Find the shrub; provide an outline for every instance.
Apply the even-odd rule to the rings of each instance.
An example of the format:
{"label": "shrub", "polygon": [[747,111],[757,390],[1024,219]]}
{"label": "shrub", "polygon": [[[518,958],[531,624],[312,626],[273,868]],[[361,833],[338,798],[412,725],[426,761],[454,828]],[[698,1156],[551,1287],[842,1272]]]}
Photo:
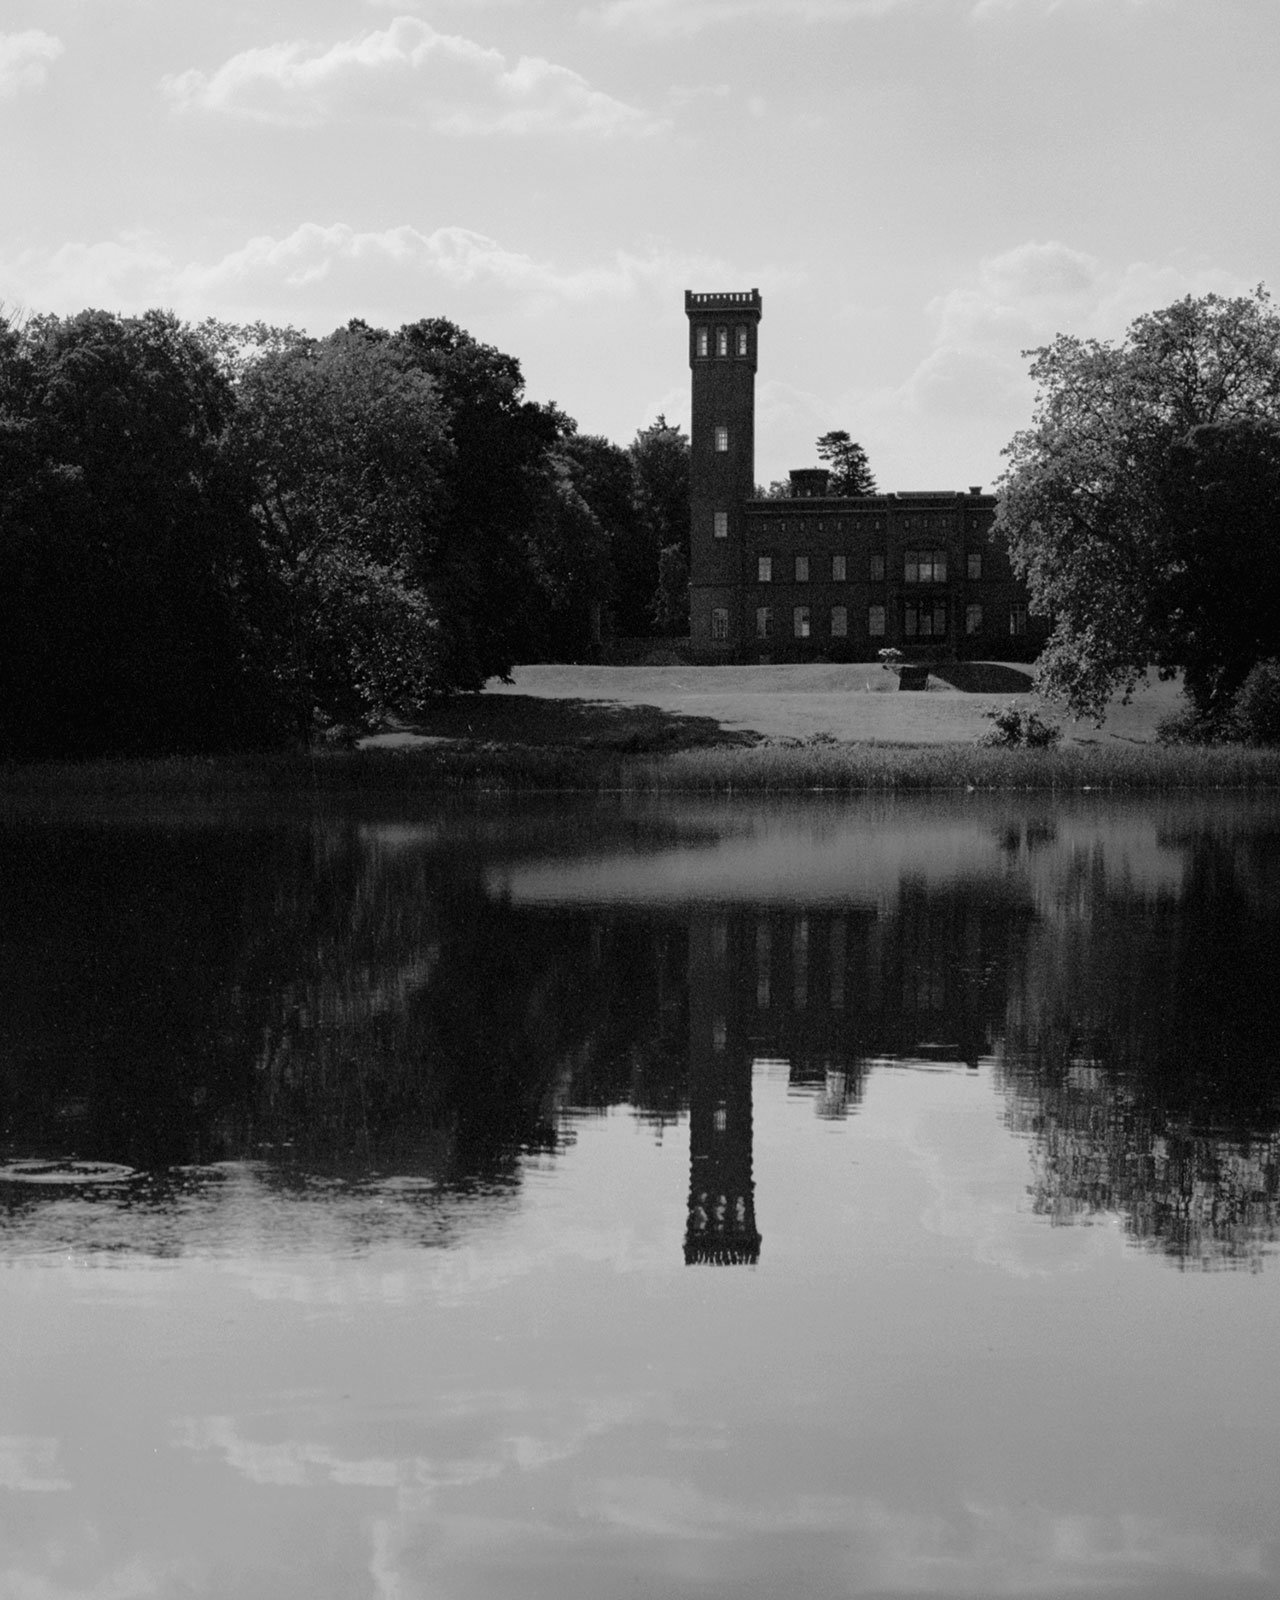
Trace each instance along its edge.
{"label": "shrub", "polygon": [[877,652],[882,667],[888,671],[896,671],[901,665],[904,659],[903,653],[898,649],[891,647],[886,647]]}
{"label": "shrub", "polygon": [[1231,737],[1232,730],[1221,718],[1207,715],[1188,701],[1184,706],[1160,719],[1155,729],[1155,739],[1158,744],[1169,746],[1205,745],[1219,744]]}
{"label": "shrub", "polygon": [[1280,660],[1270,659],[1256,663],[1235,695],[1232,707],[1232,720],[1237,738],[1247,743],[1258,745],[1280,745]]}
{"label": "shrub", "polygon": [[1024,711],[1013,705],[996,710],[988,711],[985,715],[992,720],[993,727],[978,737],[977,743],[986,747],[1029,748],[1045,749],[1054,746],[1061,738],[1061,730],[1057,725],[1046,722],[1033,711]]}

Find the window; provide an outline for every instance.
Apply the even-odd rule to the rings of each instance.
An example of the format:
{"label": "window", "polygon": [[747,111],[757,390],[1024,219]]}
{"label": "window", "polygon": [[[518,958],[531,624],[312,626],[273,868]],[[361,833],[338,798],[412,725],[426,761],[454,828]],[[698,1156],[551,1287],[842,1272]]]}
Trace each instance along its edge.
{"label": "window", "polygon": [[904,610],[904,632],[907,637],[921,637],[930,638],[946,636],[947,628],[947,607],[945,601],[907,601]]}
{"label": "window", "polygon": [[737,353],[739,357],[746,357],[749,353],[748,334],[748,330],[746,326],[739,326],[737,329]]}
{"label": "window", "polygon": [[793,627],[795,639],[806,639],[810,637],[810,611],[808,606],[796,606],[793,613]]}
{"label": "window", "polygon": [[931,550],[907,550],[904,554],[904,578],[907,583],[945,583],[947,579],[947,559],[945,550],[935,549]]}
{"label": "window", "polygon": [[886,608],[882,605],[871,605],[868,609],[868,634],[873,637],[885,637],[886,625]]}
{"label": "window", "polygon": [[869,580],[875,582],[885,581],[885,554],[881,551],[872,551],[869,556]]}
{"label": "window", "polygon": [[728,538],[728,512],[724,510],[714,510],[713,515],[713,533],[715,538]]}
{"label": "window", "polygon": [[771,636],[772,620],[772,612],[770,607],[758,607],[756,611],[756,635],[758,639],[767,639]]}
{"label": "window", "polygon": [[727,357],[729,348],[728,341],[728,329],[721,327],[716,329],[716,353],[718,357]]}
{"label": "window", "polygon": [[719,453],[727,452],[729,447],[729,437],[728,428],[724,426],[717,426],[714,431],[714,450]]}
{"label": "window", "polygon": [[711,612],[711,636],[713,641],[725,641],[728,637],[728,608],[713,608]]}
{"label": "window", "polygon": [[967,635],[974,635],[982,632],[983,622],[983,607],[979,604],[970,604],[966,607],[965,622],[965,631]]}
{"label": "window", "polygon": [[845,582],[847,577],[847,557],[842,554],[834,554],[831,560],[831,576],[833,582]]}
{"label": "window", "polygon": [[843,606],[833,606],[831,610],[831,621],[830,630],[832,638],[842,638],[847,637],[848,627],[847,608]]}
{"label": "window", "polygon": [[981,580],[983,575],[982,568],[982,553],[972,551],[967,554],[967,579],[974,581]]}
{"label": "window", "polygon": [[695,344],[696,354],[700,357],[705,357],[709,355],[709,330],[705,327],[697,327],[695,337]]}
{"label": "window", "polygon": [[1027,608],[1025,604],[1015,604],[1010,607],[1009,618],[1009,631],[1011,636],[1019,636],[1025,634],[1027,630]]}
{"label": "window", "polygon": [[794,576],[797,583],[809,581],[809,557],[805,554],[796,554]]}
{"label": "window", "polygon": [[757,562],[757,581],[761,583],[768,583],[772,581],[772,557],[768,555],[759,555]]}

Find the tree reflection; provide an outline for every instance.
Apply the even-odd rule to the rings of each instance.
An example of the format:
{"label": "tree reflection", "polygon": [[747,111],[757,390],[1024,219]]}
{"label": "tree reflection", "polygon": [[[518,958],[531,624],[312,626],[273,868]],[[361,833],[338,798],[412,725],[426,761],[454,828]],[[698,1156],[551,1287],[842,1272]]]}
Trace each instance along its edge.
{"label": "tree reflection", "polygon": [[[1167,828],[1158,841],[1165,874],[1140,880],[1120,846],[1047,820],[996,819],[992,859],[935,870],[902,866],[890,893],[804,903],[683,904],[677,894],[636,909],[589,904],[513,905],[491,871],[514,827],[502,818],[460,833],[433,824],[386,826],[349,817],[235,827],[184,825],[10,830],[4,850],[6,896],[0,911],[0,1115],[5,1157],[108,1163],[148,1177],[135,1205],[178,1205],[216,1164],[255,1162],[256,1181],[281,1194],[416,1179],[395,1207],[360,1211],[359,1229],[393,1225],[425,1241],[428,1196],[513,1192],[530,1154],[560,1151],[584,1118],[624,1104],[657,1132],[688,1114],[691,1150],[685,1260],[751,1264],[762,1256],[753,1174],[752,1065],[784,1062],[788,1089],[828,1123],[854,1118],[878,1062],[993,1063],[1011,1128],[1029,1140],[1034,1210],[1057,1224],[1119,1214],[1131,1236],[1181,1263],[1256,1264],[1280,1236],[1280,995],[1271,969],[1280,940],[1280,832],[1256,825]],[[661,853],[668,837],[634,822],[593,848]],[[10,1216],[32,1215],[58,1188],[5,1183]],[[582,848],[536,818],[520,837],[539,851]]]}

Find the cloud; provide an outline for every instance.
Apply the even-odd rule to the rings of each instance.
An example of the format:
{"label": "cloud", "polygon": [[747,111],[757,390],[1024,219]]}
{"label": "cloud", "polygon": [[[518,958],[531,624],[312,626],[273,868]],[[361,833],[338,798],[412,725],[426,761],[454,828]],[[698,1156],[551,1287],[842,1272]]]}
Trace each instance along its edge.
{"label": "cloud", "polygon": [[[1029,7],[1044,12],[1110,4],[1115,0],[600,0],[584,8],[581,15],[606,27],[624,29],[663,37],[688,36],[715,26],[760,20],[769,22],[825,24],[856,21],[884,16],[894,11],[952,11],[979,21]],[[1141,8],[1159,0],[1123,0],[1132,7]]]}
{"label": "cloud", "polygon": [[93,304],[134,311],[161,304],[188,316],[283,317],[324,330],[354,314],[407,321],[438,300],[442,287],[467,297],[542,310],[551,306],[622,303],[651,290],[670,296],[684,283],[715,275],[718,265],[657,246],[643,253],[619,252],[594,262],[566,265],[512,249],[486,235],[455,225],[427,232],[405,224],[374,232],[308,222],[281,236],[259,235],[214,261],[178,261],[156,235],[127,233],[114,240],[69,243],[49,253],[28,251],[0,262],[0,296],[36,310],[72,311]]}
{"label": "cloud", "polygon": [[32,29],[17,33],[0,35],[0,100],[24,90],[41,88],[46,81],[50,64],[64,53],[64,45],[59,38],[37,29]]}
{"label": "cloud", "polygon": [[0,1437],[0,1489],[23,1492],[48,1492],[69,1490],[73,1485],[56,1470],[58,1448],[56,1439],[41,1437],[8,1435]]}
{"label": "cloud", "polygon": [[451,136],[554,134],[631,135],[653,132],[665,124],[589,85],[578,73],[540,57],[524,56],[510,66],[502,53],[459,36],[439,33],[422,19],[400,15],[388,27],[322,48],[303,42],[280,43],[241,52],[210,73],[195,68],[162,80],[163,91],[178,110],[220,113],[285,126],[312,127],[334,120],[365,116],[402,119]]}

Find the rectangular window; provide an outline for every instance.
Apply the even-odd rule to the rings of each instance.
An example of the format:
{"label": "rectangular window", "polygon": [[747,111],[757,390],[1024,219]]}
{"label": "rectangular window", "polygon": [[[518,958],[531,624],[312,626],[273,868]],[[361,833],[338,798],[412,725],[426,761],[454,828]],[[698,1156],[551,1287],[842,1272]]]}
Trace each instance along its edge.
{"label": "rectangular window", "polygon": [[868,634],[872,637],[884,637],[886,629],[886,608],[882,605],[871,605],[868,609]]}
{"label": "rectangular window", "polygon": [[869,556],[869,580],[875,582],[885,581],[885,554],[881,551],[872,551]]}
{"label": "rectangular window", "polygon": [[945,583],[947,579],[947,560],[945,550],[904,551],[904,580],[908,583]]}
{"label": "rectangular window", "polygon": [[970,604],[966,607],[965,626],[966,635],[974,635],[982,632],[983,620],[983,607],[979,604]]}
{"label": "rectangular window", "polygon": [[757,581],[761,583],[768,583],[772,581],[772,557],[768,555],[759,555],[757,562]]}
{"label": "rectangular window", "polygon": [[748,333],[747,327],[740,325],[737,329],[737,353],[739,357],[745,357],[749,354]]}
{"label": "rectangular window", "polygon": [[1019,636],[1025,634],[1027,630],[1027,608],[1025,604],[1015,604],[1010,607],[1009,618],[1009,631],[1011,636]]}
{"label": "rectangular window", "polygon": [[727,357],[729,348],[728,343],[728,329],[721,327],[716,329],[716,352],[718,357]]}
{"label": "rectangular window", "polygon": [[713,533],[715,538],[728,538],[728,512],[724,510],[714,510],[713,515]]}
{"label": "rectangular window", "polygon": [[833,582],[845,582],[847,577],[847,557],[842,554],[832,555],[831,564],[831,576]]}
{"label": "rectangular window", "polygon": [[904,608],[904,633],[908,637],[938,638],[947,634],[947,607],[945,601],[926,601],[907,601]]}
{"label": "rectangular window", "polygon": [[711,612],[711,636],[713,641],[725,641],[728,637],[728,608],[713,608]]}
{"label": "rectangular window", "polygon": [[833,606],[831,610],[831,622],[830,629],[832,638],[842,638],[847,637],[848,629],[847,608],[843,606]]}
{"label": "rectangular window", "polygon": [[794,574],[796,582],[809,582],[809,557],[805,554],[796,554],[795,559],[795,567]]}
{"label": "rectangular window", "polygon": [[982,553],[970,551],[967,556],[967,579],[974,581],[982,580]]}
{"label": "rectangular window", "polygon": [[727,452],[729,447],[729,437],[728,428],[724,426],[717,426],[714,431],[714,447],[716,452],[720,453]]}
{"label": "rectangular window", "polygon": [[808,606],[796,606],[793,613],[793,626],[795,639],[806,639],[810,637],[810,611]]}
{"label": "rectangular window", "polygon": [[772,616],[771,607],[758,607],[756,611],[756,635],[758,639],[767,639],[771,636]]}
{"label": "rectangular window", "polygon": [[695,337],[695,344],[696,354],[700,357],[706,357],[709,353],[709,330],[705,327],[697,327]]}

